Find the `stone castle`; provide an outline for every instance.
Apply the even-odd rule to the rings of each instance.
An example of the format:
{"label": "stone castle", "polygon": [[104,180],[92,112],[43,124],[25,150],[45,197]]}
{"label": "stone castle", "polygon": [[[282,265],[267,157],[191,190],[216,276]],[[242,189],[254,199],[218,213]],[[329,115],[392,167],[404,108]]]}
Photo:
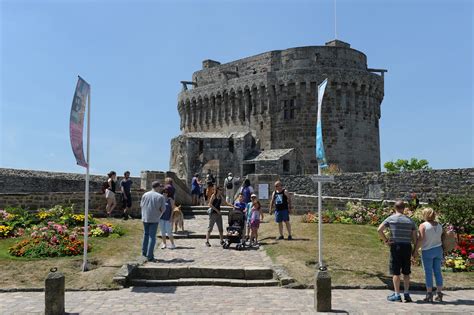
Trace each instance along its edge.
{"label": "stone castle", "polygon": [[192,81],[182,81],[183,88],[178,97],[181,135],[171,140],[170,170],[189,183],[194,173],[205,173],[210,169],[222,181],[229,171],[240,177],[254,173],[291,175],[317,173],[315,154],[315,130],[317,111],[317,87],[327,76],[329,80],[323,103],[323,136],[328,162],[336,165],[344,172],[380,171],[379,121],[381,114],[380,108],[384,93],[384,70],[368,68],[366,55],[350,47],[348,43],[334,39],[323,46],[301,47],[272,51],[223,64],[213,60],[204,60],[202,69],[193,73]]}

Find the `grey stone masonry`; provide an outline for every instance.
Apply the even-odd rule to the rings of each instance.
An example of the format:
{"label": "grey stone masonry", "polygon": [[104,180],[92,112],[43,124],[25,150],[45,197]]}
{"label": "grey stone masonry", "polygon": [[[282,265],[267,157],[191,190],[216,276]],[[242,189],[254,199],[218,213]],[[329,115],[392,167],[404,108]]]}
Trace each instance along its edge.
{"label": "grey stone masonry", "polygon": [[[335,183],[322,184],[323,196],[374,199],[394,200],[400,198],[405,198],[412,192],[417,193],[419,200],[425,202],[435,199],[437,196],[446,194],[453,195],[470,195],[474,194],[474,168],[467,168],[463,169],[449,169],[425,171],[416,171],[397,173],[376,172],[358,173],[344,173],[334,175]],[[317,191],[309,176],[281,176],[282,181],[289,191],[301,194],[315,195]]]}
{"label": "grey stone masonry", "polygon": [[[16,169],[0,168],[0,193],[22,193],[45,192],[71,192],[84,191],[85,183],[85,174],[43,171]],[[90,175],[90,192],[96,192],[100,191],[103,182],[107,180],[107,176]],[[140,177],[130,177],[133,181],[132,189],[140,189]],[[118,185],[122,177],[118,176]],[[118,171],[117,175],[122,175]]]}
{"label": "grey stone masonry", "polygon": [[[241,163],[254,157],[252,153],[278,149],[294,149],[296,156],[289,158],[284,167],[291,174],[317,173],[317,163],[315,157],[315,130],[317,110],[318,85],[328,77],[328,83],[323,102],[322,114],[323,134],[328,161],[346,172],[380,171],[379,120],[381,116],[381,105],[384,95],[384,79],[382,75],[386,70],[368,69],[366,55],[340,40],[333,40],[322,46],[310,46],[271,51],[222,64],[212,60],[204,60],[202,69],[193,73],[191,82],[187,82],[178,96],[177,108],[180,116],[181,135],[172,141],[170,169],[186,180],[189,173],[198,172],[211,160],[216,160],[217,172],[231,171],[239,175],[254,173],[251,165],[239,170],[237,166],[230,170],[222,169],[222,162],[227,168],[228,152],[243,153],[244,158],[230,158]],[[221,154],[206,155],[206,150],[201,150],[214,140],[213,132],[248,132],[253,136],[252,151],[235,149],[232,134],[226,140],[226,145],[221,147]],[[195,141],[196,145],[186,144],[181,138],[191,137],[193,133],[208,133],[208,136]],[[191,157],[200,162],[196,165],[189,163]],[[267,165],[274,170],[275,166]]]}

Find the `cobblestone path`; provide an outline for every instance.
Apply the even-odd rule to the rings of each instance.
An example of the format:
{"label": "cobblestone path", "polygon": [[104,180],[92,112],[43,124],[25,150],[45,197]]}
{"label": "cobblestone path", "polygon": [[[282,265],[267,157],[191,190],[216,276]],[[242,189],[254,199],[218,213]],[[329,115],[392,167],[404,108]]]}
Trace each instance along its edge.
{"label": "cobblestone path", "polygon": [[[287,289],[276,287],[261,287],[249,288],[205,286],[201,287],[191,286],[165,287],[148,288],[138,287],[113,291],[92,291],[66,292],[66,312],[76,314],[230,314],[315,314],[313,307],[313,290],[303,290]],[[410,314],[474,314],[474,290],[468,290],[447,292],[445,298],[446,302],[442,304],[402,303],[387,302],[385,298],[389,291],[383,290],[333,290],[333,313],[346,314],[397,314],[401,313]],[[40,292],[17,292],[15,293],[0,293],[0,314],[41,314],[44,310],[44,294]],[[414,301],[422,299],[423,293],[412,294]]]}

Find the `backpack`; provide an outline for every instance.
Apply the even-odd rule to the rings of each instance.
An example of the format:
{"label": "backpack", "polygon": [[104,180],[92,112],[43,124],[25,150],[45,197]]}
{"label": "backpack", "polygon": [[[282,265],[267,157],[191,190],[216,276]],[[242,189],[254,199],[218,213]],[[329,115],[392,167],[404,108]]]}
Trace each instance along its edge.
{"label": "backpack", "polygon": [[226,188],[229,189],[233,189],[233,182],[232,184],[233,177],[228,177],[227,180]]}
{"label": "backpack", "polygon": [[106,182],[103,182],[101,188],[101,192],[104,193],[107,191],[105,190],[109,188],[109,184],[108,181],[104,181]]}

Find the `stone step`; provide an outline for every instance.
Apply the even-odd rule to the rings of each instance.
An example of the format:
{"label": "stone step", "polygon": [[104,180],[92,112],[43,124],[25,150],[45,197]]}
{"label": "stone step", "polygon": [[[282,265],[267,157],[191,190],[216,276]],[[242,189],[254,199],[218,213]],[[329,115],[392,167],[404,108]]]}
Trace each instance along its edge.
{"label": "stone step", "polygon": [[[173,233],[174,240],[175,239],[204,239],[206,238],[206,234],[202,233],[198,233],[190,232],[184,231],[186,232],[178,233]],[[220,238],[218,234],[212,233],[210,236],[211,239],[218,239]],[[159,236],[157,237],[161,239],[161,236]],[[206,228],[202,229],[205,230],[205,229]],[[169,239],[169,237],[166,238]]]}
{"label": "stone step", "polygon": [[[181,205],[181,210],[206,210],[210,207],[207,205],[193,206],[185,205]],[[221,206],[221,209],[224,210],[228,210],[232,209],[232,207],[226,206]]]}
{"label": "stone step", "polygon": [[199,278],[222,279],[260,280],[271,280],[273,277],[273,271],[271,268],[263,267],[246,267],[242,268],[238,267],[222,267],[200,266],[175,266],[171,267],[167,266],[159,266],[148,264],[144,266],[140,266],[134,271],[133,276],[134,279],[150,280],[166,280],[188,278]]}
{"label": "stone step", "polygon": [[156,287],[161,286],[204,286],[209,285],[220,286],[243,287],[254,287],[275,286],[279,286],[280,284],[278,280],[270,279],[272,280],[253,280],[231,279],[202,278],[184,278],[182,279],[160,280],[134,279],[130,281],[130,286]]}
{"label": "stone step", "polygon": [[[208,215],[207,209],[205,210],[183,210],[183,214],[185,219],[189,219],[196,215]],[[222,215],[226,216],[228,215],[228,211],[226,210],[221,210]]]}
{"label": "stone step", "polygon": [[[197,215],[208,215],[207,211],[209,207],[210,206],[191,206],[183,205],[182,204],[181,209],[185,217],[187,217]],[[221,212],[223,215],[227,215],[230,209],[231,211],[232,207],[224,206],[222,207],[221,208]]]}

